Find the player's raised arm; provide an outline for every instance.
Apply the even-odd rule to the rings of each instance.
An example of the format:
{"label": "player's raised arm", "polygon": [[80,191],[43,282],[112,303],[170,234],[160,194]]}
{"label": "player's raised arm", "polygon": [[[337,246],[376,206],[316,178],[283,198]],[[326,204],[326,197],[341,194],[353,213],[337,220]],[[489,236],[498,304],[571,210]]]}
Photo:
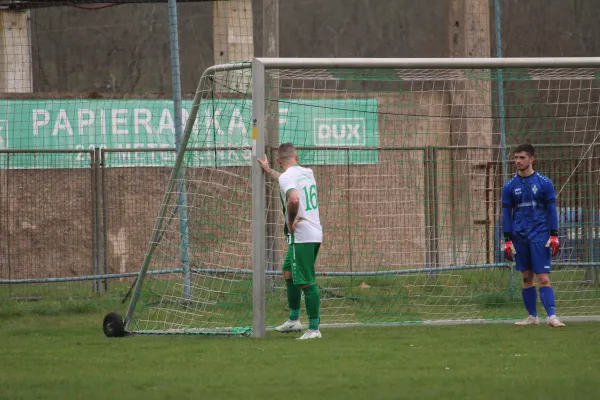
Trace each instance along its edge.
{"label": "player's raised arm", "polygon": [[257,159],[258,162],[262,168],[265,174],[269,175],[272,178],[278,180],[281,175],[281,173],[274,170],[270,168],[269,163],[269,162],[266,156],[264,156],[264,159]]}

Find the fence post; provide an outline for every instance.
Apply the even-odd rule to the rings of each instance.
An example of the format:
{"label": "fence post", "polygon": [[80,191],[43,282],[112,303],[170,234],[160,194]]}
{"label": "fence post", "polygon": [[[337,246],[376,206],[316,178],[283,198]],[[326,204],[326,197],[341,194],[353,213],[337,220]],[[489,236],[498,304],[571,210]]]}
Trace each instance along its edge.
{"label": "fence post", "polygon": [[[595,212],[593,204],[592,196],[594,184],[593,178],[592,159],[588,158],[586,161],[585,182],[581,187],[583,188],[579,196],[583,198],[582,211],[582,239],[587,237],[585,250],[582,255],[582,261],[589,262],[593,262],[593,250],[594,242],[592,221],[594,221],[593,216]],[[595,278],[595,267],[586,267],[584,275],[584,281],[590,284],[594,284]]]}
{"label": "fence post", "polygon": [[[10,206],[9,195],[10,173],[10,157],[11,153],[6,153],[6,167],[5,194],[5,198],[6,210],[1,210],[6,212],[5,222],[6,232],[6,262],[8,270],[8,277],[10,281],[12,278],[11,249],[11,240],[10,242],[11,235],[9,219],[9,214]],[[8,290],[9,298],[12,298],[12,285],[8,285]]]}
{"label": "fence post", "polygon": [[[281,213],[278,209],[279,197],[279,190],[276,184],[267,185],[267,217],[266,229],[267,245],[266,249],[267,271],[274,271],[280,268],[281,262],[281,242],[278,232],[278,225],[281,218]],[[272,82],[278,77],[273,70],[267,92],[268,100],[266,106],[266,141],[267,145],[266,150],[268,159],[273,163],[277,155],[277,148],[280,142],[279,127],[279,82]],[[263,0],[263,43],[262,56],[267,57],[279,57],[279,0]],[[274,287],[274,275],[268,275],[268,289],[272,291]]]}
{"label": "fence post", "polygon": [[[93,226],[94,266],[93,275],[102,275],[102,237],[101,220],[102,222],[101,209],[101,194],[100,187],[101,179],[99,167],[100,157],[100,148],[94,148],[90,155],[93,162],[92,166],[93,172],[92,192],[93,196],[92,204],[94,225]],[[96,279],[94,282],[94,291],[99,294],[103,292],[102,279]]]}
{"label": "fence post", "polygon": [[[102,204],[101,210],[102,218],[102,251],[103,271],[104,275],[109,273],[108,262],[108,224],[107,201],[107,194],[105,176],[106,157],[105,152],[100,149],[100,163],[101,183],[100,187]],[[106,278],[104,281],[104,289],[108,292],[108,281]]]}
{"label": "fence post", "polygon": [[[96,179],[96,170],[95,165],[96,163],[95,158],[95,154],[96,153],[92,152],[87,154],[90,156],[90,174],[91,196],[90,200],[91,210],[91,219],[92,251],[92,262],[91,275],[95,275],[97,270],[97,240],[96,235],[97,217],[95,204],[96,200],[96,187],[95,183]],[[96,281],[92,281],[92,292],[95,293],[97,292]]]}
{"label": "fence post", "polygon": [[[184,136],[182,118],[182,95],[179,53],[178,31],[177,8],[176,0],[168,0],[169,16],[170,43],[171,59],[172,93],[173,98],[175,133],[175,144],[177,153],[181,152],[181,141]],[[187,190],[184,177],[184,173],[180,171],[177,181],[177,207],[179,208],[180,254],[180,260],[183,270],[183,299],[190,299],[192,294],[191,285],[191,276],[189,254],[188,209],[187,196]]]}
{"label": "fence post", "polygon": [[[438,233],[437,198],[437,175],[436,171],[437,165],[436,161],[437,157],[435,148],[431,146],[427,146],[423,151],[424,161],[424,191],[425,233],[426,237],[425,246],[426,251],[425,260],[427,268],[434,268],[439,266],[439,259],[438,254],[439,250],[438,241],[439,231]],[[434,276],[438,274],[433,272],[428,272],[428,276]]]}

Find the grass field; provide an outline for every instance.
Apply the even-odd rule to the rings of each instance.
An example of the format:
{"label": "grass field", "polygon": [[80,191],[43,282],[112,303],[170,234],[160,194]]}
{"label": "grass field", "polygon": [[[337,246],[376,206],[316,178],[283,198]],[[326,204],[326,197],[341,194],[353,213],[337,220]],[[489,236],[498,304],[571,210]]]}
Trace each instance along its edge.
{"label": "grass field", "polygon": [[269,333],[266,339],[183,336],[135,336],[110,340],[102,334],[101,323],[104,313],[92,312],[82,314],[21,316],[3,317],[0,326],[0,399],[237,399],[302,398],[325,399],[397,399],[401,398],[472,399],[596,399],[600,397],[600,323],[572,323],[565,329],[552,329],[546,326],[519,328],[506,324],[437,326],[374,327],[324,330],[322,340],[303,342],[294,340],[294,336]]}

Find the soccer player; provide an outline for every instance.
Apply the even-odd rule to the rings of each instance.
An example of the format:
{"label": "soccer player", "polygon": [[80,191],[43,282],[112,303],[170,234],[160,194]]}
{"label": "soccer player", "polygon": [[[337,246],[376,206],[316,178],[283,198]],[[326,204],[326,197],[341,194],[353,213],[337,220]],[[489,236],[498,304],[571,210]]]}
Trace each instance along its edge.
{"label": "soccer player", "polygon": [[267,158],[257,160],[265,173],[273,178],[278,180],[284,216],[284,230],[288,243],[288,247],[282,267],[283,275],[286,283],[288,303],[290,312],[289,319],[281,325],[274,328],[281,333],[302,332],[302,326],[300,319],[301,296],[304,291],[306,308],[309,319],[309,328],[299,339],[314,339],[322,337],[319,329],[320,317],[320,297],[315,278],[315,264],[323,236],[320,222],[316,181],[312,170],[298,165],[298,155],[292,143],[284,143],[279,146],[276,162],[284,172],[280,173],[271,169]]}
{"label": "soccer player", "polygon": [[525,307],[529,315],[526,319],[519,321],[515,325],[539,325],[536,306],[537,296],[534,280],[534,273],[537,279],[541,301],[548,315],[547,323],[552,327],[565,327],[555,314],[555,295],[549,279],[551,260],[558,252],[560,247],[558,236],[558,221],[555,190],[551,180],[533,169],[534,149],[531,144],[521,144],[514,150],[514,160],[518,173],[505,184],[502,190],[502,221],[505,243],[504,250],[506,259],[516,262],[516,269],[520,271],[523,279],[522,296]]}

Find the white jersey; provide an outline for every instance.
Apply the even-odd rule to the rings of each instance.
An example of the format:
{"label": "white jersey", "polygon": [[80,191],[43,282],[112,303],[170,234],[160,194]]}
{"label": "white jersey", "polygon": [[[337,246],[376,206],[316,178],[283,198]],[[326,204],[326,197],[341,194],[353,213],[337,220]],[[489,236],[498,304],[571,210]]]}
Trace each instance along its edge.
{"label": "white jersey", "polygon": [[284,209],[284,221],[286,224],[286,233],[288,232],[287,225],[286,195],[289,190],[294,189],[298,191],[300,202],[297,218],[303,219],[297,223],[294,234],[294,242],[299,243],[321,243],[323,238],[322,227],[320,222],[318,198],[316,181],[312,170],[297,165],[287,169],[279,178],[280,193]]}

